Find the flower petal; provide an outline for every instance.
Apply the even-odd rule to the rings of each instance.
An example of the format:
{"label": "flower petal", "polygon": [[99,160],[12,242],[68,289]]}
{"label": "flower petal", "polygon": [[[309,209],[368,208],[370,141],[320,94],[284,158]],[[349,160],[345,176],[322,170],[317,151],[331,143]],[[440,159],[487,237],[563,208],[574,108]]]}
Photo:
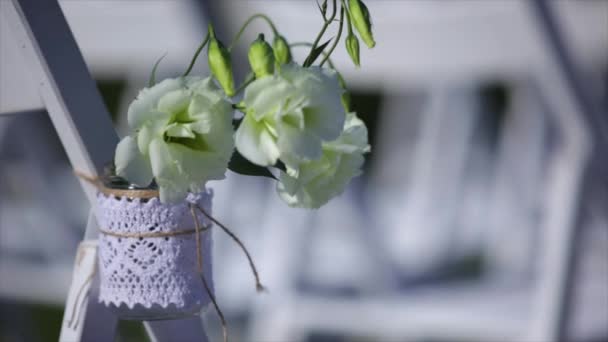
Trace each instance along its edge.
{"label": "flower petal", "polygon": [[343,153],[366,152],[370,152],[370,147],[368,143],[368,134],[367,129],[363,121],[356,117],[355,113],[349,113],[345,126],[344,131],[340,137],[334,141],[325,144],[324,148],[329,150],[342,152]]}
{"label": "flower petal", "polygon": [[206,99],[212,103],[215,103],[221,100],[226,100],[226,97],[223,91],[214,83],[213,78],[209,77],[205,78],[195,77],[187,77],[186,80],[187,87],[195,94],[204,96]]}
{"label": "flower petal", "polygon": [[178,114],[186,110],[190,102],[191,95],[189,91],[185,89],[178,89],[169,92],[163,95],[159,100],[158,105],[158,109],[163,112],[174,114]]}
{"label": "flower petal", "polygon": [[[337,103],[326,103],[324,107],[318,106],[307,107],[303,108],[305,127],[320,138],[326,141],[330,141],[339,137],[344,127],[345,115],[344,109],[339,102],[339,96]],[[328,111],[331,111],[331,115],[328,115]]]}
{"label": "flower petal", "polygon": [[130,182],[142,187],[148,186],[151,182],[153,176],[149,161],[139,151],[136,140],[132,136],[127,136],[118,143],[115,154],[115,161],[116,173]]}
{"label": "flower petal", "polygon": [[159,193],[161,202],[166,203],[178,202],[186,197],[188,190],[188,185],[181,175],[168,146],[161,138],[156,138],[150,143],[149,152],[151,165],[154,176],[159,187]]}
{"label": "flower petal", "polygon": [[128,122],[130,129],[135,131],[140,129],[143,124],[150,119],[150,112],[155,110],[161,97],[168,92],[179,89],[183,85],[183,80],[178,78],[179,79],[166,79],[150,88],[146,88],[142,89],[135,100],[130,105],[128,109]]}
{"label": "flower petal", "polygon": [[162,114],[162,117],[154,119],[151,119],[144,124],[139,131],[137,135],[137,140],[139,149],[142,154],[147,155],[148,153],[148,147],[152,140],[158,137],[162,137],[165,127],[169,120],[169,117],[163,113],[159,112],[152,112],[150,113]]}
{"label": "flower petal", "polygon": [[[328,161],[332,160],[332,165],[321,172],[314,170],[316,161],[302,165],[299,175],[296,178],[285,173],[281,173],[279,182],[277,185],[277,191],[280,197],[291,207],[296,207],[314,209],[318,208],[325,204],[332,198],[342,193],[352,178],[361,174],[361,169],[364,159],[361,153],[345,155],[340,155],[335,158],[328,156]],[[303,178],[305,173],[315,174],[315,178]]]}
{"label": "flower petal", "polygon": [[314,160],[320,158],[322,154],[322,149],[321,140],[311,132],[306,130],[301,130],[288,124],[279,125],[279,131],[278,146],[281,154],[281,158],[284,162],[292,165],[304,160]]}
{"label": "flower petal", "polygon": [[281,171],[280,180],[276,186],[276,190],[279,195],[289,206],[294,207],[298,206],[298,204],[303,202],[302,195],[298,196],[300,189],[297,179],[286,174]]}
{"label": "flower petal", "polygon": [[229,159],[212,152],[197,151],[180,144],[175,144],[169,143],[168,148],[177,165],[183,180],[188,184],[189,188],[199,188],[209,180],[220,180],[225,178],[225,173]]}
{"label": "flower petal", "polygon": [[268,76],[257,80],[251,83],[245,90],[244,101],[246,108],[247,106],[248,113],[253,114],[256,120],[259,120],[266,115],[271,115],[278,111],[284,102],[294,90],[294,89],[289,83],[282,79],[276,77]]}
{"label": "flower petal", "polygon": [[237,150],[247,159],[253,163],[258,165],[265,166],[274,165],[279,157],[280,153],[274,137],[266,130],[262,122],[258,122],[249,114],[244,117],[243,121],[237,131],[235,137],[235,142]]}
{"label": "flower petal", "polygon": [[195,135],[193,131],[188,126],[188,124],[184,124],[174,123],[167,126],[166,131],[165,131],[168,136],[182,138],[195,138]]}
{"label": "flower petal", "polygon": [[215,103],[208,98],[204,96],[200,95],[194,95],[189,105],[188,109],[188,113],[190,117],[204,116],[211,114],[211,111],[215,104]]}

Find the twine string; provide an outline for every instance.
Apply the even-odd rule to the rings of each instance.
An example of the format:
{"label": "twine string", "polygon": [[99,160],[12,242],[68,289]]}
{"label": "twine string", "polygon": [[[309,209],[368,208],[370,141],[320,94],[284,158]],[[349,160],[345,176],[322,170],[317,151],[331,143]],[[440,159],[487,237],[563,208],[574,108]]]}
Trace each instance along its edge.
{"label": "twine string", "polygon": [[[127,232],[123,233],[119,233],[106,230],[99,228],[99,231],[105,235],[122,238],[149,238],[170,237],[193,234],[197,233],[197,229],[179,230],[167,232],[154,232],[132,233]],[[199,232],[203,232],[211,228],[211,225],[207,226],[203,226]]]}
{"label": "twine string", "polygon": [[67,323],[68,328],[77,329],[79,320],[75,320],[81,315],[79,314],[80,310],[86,301],[86,299],[88,296],[88,290],[87,290],[83,300],[79,302],[79,299],[83,293],[86,287],[93,279],[96,273],[96,268],[94,263],[93,269],[91,273],[85,280],[78,290],[72,308],[71,316]]}
{"label": "twine string", "polygon": [[196,236],[197,259],[198,271],[199,273],[206,291],[220,319],[222,327],[223,338],[224,342],[227,342],[228,338],[228,330],[226,321],[224,316],[217,302],[215,297],[210,289],[205,277],[203,268],[203,264],[202,253],[200,253],[201,249],[200,237],[198,233],[200,230],[200,223],[196,215],[194,205],[190,204],[190,211],[197,231]]}
{"label": "twine string", "polygon": [[250,267],[254,275],[255,279],[256,291],[261,292],[266,291],[265,287],[261,283],[257,269],[250,254],[245,246],[239,238],[231,231],[224,225],[209,214],[200,206],[196,204],[196,206],[201,213],[218,226],[237,243],[247,257]]}

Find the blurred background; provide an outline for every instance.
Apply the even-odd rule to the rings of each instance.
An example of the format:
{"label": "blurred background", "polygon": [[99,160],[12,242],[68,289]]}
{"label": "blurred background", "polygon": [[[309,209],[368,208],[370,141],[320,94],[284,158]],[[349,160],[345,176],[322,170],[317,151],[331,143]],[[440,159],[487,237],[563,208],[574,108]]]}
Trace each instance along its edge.
{"label": "blurred background", "polygon": [[[214,214],[242,238],[256,261],[268,294],[256,295],[246,259],[232,241],[215,231],[214,273],[217,298],[228,321],[232,341],[519,341],[553,342],[542,331],[556,329],[560,340],[608,341],[608,198],[605,138],[600,129],[608,118],[608,1],[548,1],[563,47],[554,50],[537,7],[527,0],[464,1],[368,0],[378,46],[372,50],[361,48],[362,69],[354,68],[341,43],[332,58],[353,93],[354,108],[369,127],[372,152],[367,157],[364,175],[354,180],[345,193],[318,211],[290,209],[276,196],[273,181],[227,173],[227,180],[209,184],[215,193]],[[6,19],[0,21],[0,326],[0,341],[55,341],[58,337],[77,244],[83,237],[89,206],[39,97]],[[291,43],[313,40],[323,22],[314,1],[279,0],[185,1],[95,1],[60,1],[60,5],[120,135],[126,132],[126,109],[140,88],[145,86],[154,62],[166,52],[156,79],[182,74],[211,21],[221,39],[228,43],[248,16],[261,11],[269,15]],[[250,27],[233,54],[237,84],[245,77],[247,46],[261,32],[273,36],[261,20]],[[141,323],[120,322],[118,341],[147,340]],[[575,67],[575,87],[564,86],[564,47]],[[211,310],[204,317],[211,340],[220,340],[219,322]],[[196,74],[208,74],[203,56],[194,68]],[[575,102],[582,97],[595,105],[591,111]],[[309,49],[294,48],[295,57],[301,62]]]}

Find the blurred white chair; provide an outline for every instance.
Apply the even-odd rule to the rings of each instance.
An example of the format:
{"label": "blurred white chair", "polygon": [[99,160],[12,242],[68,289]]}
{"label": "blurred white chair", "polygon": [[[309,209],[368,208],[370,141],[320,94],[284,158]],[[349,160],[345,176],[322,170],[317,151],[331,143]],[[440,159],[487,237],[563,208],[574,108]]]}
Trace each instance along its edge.
{"label": "blurred white chair", "polygon": [[[411,125],[417,129],[417,140],[413,145],[414,150],[410,158],[399,165],[381,163],[373,175],[371,199],[372,220],[376,225],[373,229],[381,238],[387,251],[405,274],[413,277],[433,271],[447,260],[453,257],[455,236],[459,228],[455,222],[460,209],[459,204],[462,200],[463,183],[465,168],[473,144],[472,135],[480,114],[474,87],[449,84],[433,87],[428,96],[428,105],[416,114],[420,119],[412,120],[413,113],[407,113],[407,100],[395,95],[389,95],[382,116],[384,120],[380,129],[392,127],[393,135],[380,135],[380,140],[374,151],[380,161],[390,160],[399,155],[409,139],[397,128]],[[410,169],[409,174],[402,172],[404,168]],[[392,172],[388,181],[384,178]]]}
{"label": "blurred white chair", "polygon": [[[302,340],[313,331],[361,335],[386,340],[420,339],[513,340],[547,341],[563,338],[562,318],[568,296],[567,279],[572,276],[567,264],[574,247],[567,237],[572,236],[579,215],[576,201],[584,169],[588,162],[590,136],[584,116],[577,108],[577,98],[569,90],[568,82],[547,40],[532,3],[512,1],[475,6],[469,13],[461,7],[401,3],[401,13],[434,8],[416,21],[419,26],[389,26],[393,34],[430,35],[436,39],[412,39],[412,46],[427,46],[409,54],[402,43],[390,56],[400,61],[392,67],[378,59],[388,71],[387,88],[399,83],[393,79],[404,79],[403,86],[430,88],[440,80],[450,79],[448,93],[466,90],[454,108],[433,111],[422,119],[393,115],[385,125],[391,129],[374,150],[383,162],[388,154],[402,161],[404,157],[383,146],[404,146],[410,138],[405,133],[416,129],[404,125],[413,121],[420,130],[415,149],[405,147],[403,152],[411,163],[393,163],[398,167],[409,167],[407,185],[393,183],[400,171],[381,172],[374,192],[387,191],[372,197],[376,209],[370,230],[382,230],[387,253],[401,258],[414,274],[446,261],[455,241],[461,244],[460,254],[479,248],[496,272],[480,283],[441,286],[381,295],[347,298],[303,292],[297,286],[298,253],[306,242],[302,220],[285,219],[276,226],[297,225],[288,243],[281,238],[284,233],[267,221],[264,234],[270,236],[262,249],[270,255],[263,265],[282,286],[271,302],[259,302],[254,311],[251,339],[265,341]],[[500,134],[496,169],[488,175],[494,185],[472,195],[486,212],[462,216],[462,193],[464,165],[474,150],[470,138],[476,112],[469,90],[474,80],[506,79],[515,89],[513,106]],[[559,7],[559,22],[577,35],[576,46],[586,45],[585,62],[593,63],[606,54],[591,45],[606,45],[594,39],[581,38],[581,26],[597,32],[603,20],[594,12],[605,8],[606,4],[567,4],[563,2],[549,5]],[[607,334],[599,319],[594,319],[579,337]],[[419,227],[419,234],[408,234],[400,242],[399,227],[409,220]],[[474,227],[463,240],[457,225]],[[548,130],[559,136],[559,144],[554,146],[547,134]],[[505,282],[499,275],[511,274],[521,281]],[[397,113],[400,107],[397,100],[386,107]],[[384,6],[371,2],[370,9],[373,13]],[[530,255],[536,255],[540,263],[531,265]],[[453,136],[441,135],[443,124]],[[536,282],[526,282],[534,269]],[[478,167],[485,167],[483,157],[479,156]],[[533,238],[537,233],[540,238],[538,248]],[[445,139],[443,147],[433,136]],[[371,67],[363,70],[372,73],[379,71]],[[333,201],[349,202],[348,196]],[[396,49],[398,45],[387,42],[386,46]],[[506,247],[524,242],[521,248]],[[453,109],[459,116],[450,116],[449,109]],[[429,259],[421,261],[422,250]],[[447,33],[446,40],[435,32]],[[324,229],[316,222],[313,230]],[[408,246],[410,250],[400,250],[399,246]],[[369,81],[373,76],[361,73]],[[454,117],[463,118],[457,125]],[[400,209],[395,202],[407,205]]]}

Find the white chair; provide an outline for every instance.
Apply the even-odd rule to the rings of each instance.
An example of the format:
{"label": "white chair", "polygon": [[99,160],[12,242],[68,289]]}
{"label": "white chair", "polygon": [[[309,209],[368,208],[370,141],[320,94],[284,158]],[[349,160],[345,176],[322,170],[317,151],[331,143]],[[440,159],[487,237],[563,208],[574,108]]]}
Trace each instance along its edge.
{"label": "white chair", "polygon": [[[501,134],[494,186],[486,190],[491,200],[483,206],[489,210],[479,217],[451,217],[464,225],[475,224],[479,230],[471,233],[475,239],[469,247],[483,248],[497,274],[512,274],[525,282],[532,271],[536,271],[535,281],[527,286],[509,283],[495,276],[481,283],[438,287],[396,294],[366,296],[353,299],[303,293],[298,288],[302,246],[310,243],[305,226],[310,218],[293,219],[292,213],[282,219],[274,216],[264,224],[266,241],[262,248],[268,255],[261,264],[265,276],[280,285],[270,301],[258,301],[254,311],[251,339],[264,341],[303,340],[309,333],[321,331],[360,335],[387,340],[434,338],[442,339],[551,341],[565,338],[564,318],[570,309],[572,271],[570,265],[574,248],[572,237],[580,229],[578,201],[592,146],[598,137],[589,126],[589,113],[580,109],[581,98],[573,91],[567,64],[559,57],[572,51],[558,49],[565,36],[555,33],[555,24],[565,24],[575,33],[577,50],[587,52],[585,62],[592,63],[606,56],[606,44],[597,37],[582,37],[581,26],[605,38],[606,32],[601,33],[601,18],[594,13],[605,9],[606,4],[583,4],[512,1],[477,4],[473,6],[411,3],[370,3],[370,12],[386,21],[376,25],[379,48],[363,55],[368,67],[358,77],[346,67],[346,77],[369,84],[383,84],[373,77],[374,73],[385,75],[385,87],[425,88],[443,91],[457,91],[459,83],[469,90],[473,79],[504,78],[515,90],[513,108]],[[412,157],[405,174],[416,179],[404,188],[388,189],[386,199],[374,197],[378,217],[387,218],[366,229],[384,231],[389,253],[413,258],[404,265],[412,268],[422,265],[413,250],[399,250],[399,246],[426,242],[425,247],[448,246],[460,232],[450,230],[450,213],[458,199],[438,198],[437,181],[448,182],[449,195],[459,192],[450,188],[460,186],[463,161],[471,154],[470,136],[476,108],[470,105],[456,106],[464,122],[451,130],[453,146],[438,146],[437,132],[454,120],[448,111],[432,111],[422,120],[399,117],[399,99],[389,98],[388,109],[397,114],[389,118],[387,134],[402,139],[386,141],[387,145],[403,146],[405,132],[416,131],[403,125],[414,121],[419,129],[418,149],[405,148],[404,155]],[[423,232],[429,230],[436,233],[414,238],[423,240],[395,241],[396,234],[389,232],[401,228],[389,217],[411,220]],[[521,261],[529,255],[535,235],[541,239],[537,267]],[[560,145],[547,151],[547,124],[560,136]],[[497,246],[502,239],[524,240],[528,245],[518,250]],[[380,172],[379,187],[403,186],[392,182],[400,171],[391,174]],[[381,142],[375,151],[382,161],[398,152],[383,147]],[[454,152],[452,162],[427,160],[444,151]],[[514,169],[523,145],[527,150],[520,169]],[[355,205],[348,195],[335,200],[346,207]],[[284,3],[281,12],[290,14],[284,20],[302,20],[306,16],[293,17]],[[402,26],[390,25],[391,12],[406,24]],[[457,175],[442,180],[449,173],[435,165],[452,167]],[[387,59],[374,59],[371,54],[391,50]],[[504,220],[504,213],[521,215],[522,219]],[[519,225],[513,235],[504,232],[513,224]],[[441,262],[447,257],[439,251],[432,257]],[[534,210],[543,210],[542,221],[534,217]],[[226,5],[233,10],[254,5],[234,5]],[[527,183],[542,179],[545,187]],[[542,165],[538,160],[541,156],[550,157]],[[452,235],[453,239],[441,237],[441,232]],[[592,322],[597,332],[599,319]],[[283,231],[289,226],[291,238]],[[515,181],[509,174],[518,171]],[[314,230],[324,229],[314,222]],[[480,233],[489,228],[488,237]],[[399,201],[408,207],[399,209]],[[429,212],[435,204],[437,213]],[[510,188],[514,181],[522,182]],[[405,217],[397,214],[402,209]]]}

